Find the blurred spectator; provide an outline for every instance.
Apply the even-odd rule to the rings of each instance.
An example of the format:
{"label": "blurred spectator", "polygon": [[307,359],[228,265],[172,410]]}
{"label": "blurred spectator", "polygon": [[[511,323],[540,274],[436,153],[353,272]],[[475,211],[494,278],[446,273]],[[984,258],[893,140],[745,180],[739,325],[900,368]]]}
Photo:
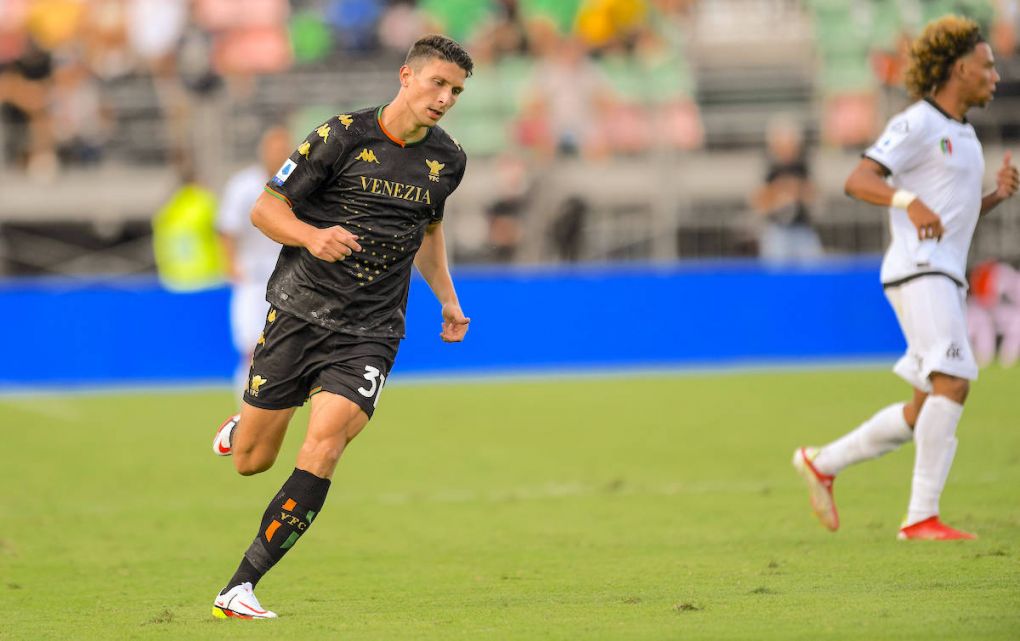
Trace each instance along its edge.
{"label": "blurred spectator", "polygon": [[996,10],[994,19],[989,32],[989,39],[997,57],[1009,59],[1020,52],[1020,4],[1015,0],[995,0]]}
{"label": "blurred spectator", "polygon": [[693,83],[685,61],[678,48],[648,25],[636,31],[631,36],[615,41],[599,59],[599,66],[614,88],[615,98],[606,121],[608,143],[614,152],[626,154],[644,152],[654,148],[691,150],[701,146],[704,138],[699,109],[693,97]]}
{"label": "blurred spectator", "polygon": [[211,93],[221,86],[221,78],[214,67],[213,50],[213,43],[211,35],[202,29],[192,17],[184,28],[176,54],[176,71],[184,88],[188,89],[194,95],[206,95]]}
{"label": "blurred spectator", "polygon": [[998,350],[998,360],[1003,367],[1013,367],[1020,359],[1020,272],[1005,262],[988,261],[975,266],[970,275],[970,288],[967,306],[967,320],[971,343],[979,365],[984,367],[992,363]]}
{"label": "blurred spectator", "polygon": [[157,212],[153,220],[153,250],[158,274],[161,282],[166,288],[176,291],[192,291],[204,289],[222,283],[225,265],[224,257],[215,230],[216,208],[216,196],[198,181],[191,155],[179,151],[176,162],[180,183],[165,205]]}
{"label": "blurred spectator", "polygon": [[289,67],[292,55],[287,29],[289,14],[289,6],[286,0],[194,0],[196,18],[199,25],[213,35],[213,52],[214,68],[219,74],[241,83],[242,88],[248,88],[252,74],[281,72]]}
{"label": "blurred spectator", "polygon": [[382,0],[331,0],[325,10],[325,18],[332,26],[338,38],[341,48],[346,51],[365,52],[374,51],[378,46],[376,26],[382,14]]}
{"label": "blurred spectator", "polygon": [[127,32],[128,42],[132,50],[158,73],[169,73],[173,71],[172,63],[175,51],[188,21],[189,9],[189,0],[129,0],[127,7]]}
{"label": "blurred spectator", "polygon": [[530,34],[533,45],[540,56],[522,117],[523,142],[546,156],[555,154],[588,158],[604,157],[608,150],[605,134],[602,127],[613,103],[611,86],[605,76],[589,58],[582,42],[574,37],[560,38],[553,27],[547,22],[532,23]]}
{"label": "blurred spectator", "polygon": [[822,137],[825,142],[842,147],[862,147],[870,143],[874,136],[878,119],[876,87],[876,80],[870,66],[871,36],[874,26],[871,2],[844,2],[836,0],[811,0],[809,4],[813,13],[817,47],[821,65],[818,85],[823,100]]}
{"label": "blurred spectator", "polygon": [[226,184],[218,210],[216,223],[232,288],[230,315],[234,345],[241,357],[235,376],[235,383],[240,390],[244,388],[250,361],[269,307],[266,297],[266,287],[277,261],[280,245],[255,228],[250,219],[251,209],[269,179],[289,157],[293,149],[290,132],[282,126],[275,126],[266,130],[259,143],[259,161],[233,174]]}
{"label": "blurred spectator", "polygon": [[394,0],[384,11],[380,19],[377,31],[377,36],[381,45],[393,51],[400,52],[406,52],[416,39],[427,32],[426,17],[416,9],[414,0]]}
{"label": "blurred spectator", "polygon": [[593,49],[597,49],[608,46],[617,41],[631,39],[648,21],[648,4],[646,0],[583,0],[577,11],[576,20],[576,32],[587,46]]}
{"label": "blurred spectator", "polygon": [[0,3],[0,71],[7,65],[20,57],[26,45],[27,37],[25,28],[28,0],[6,0]]}
{"label": "blurred spectator", "polygon": [[82,0],[33,0],[28,3],[27,24],[29,32],[33,39],[43,50],[54,51],[68,44],[79,36],[87,8],[87,3]]}
{"label": "blurred spectator", "polygon": [[822,246],[810,220],[810,206],[814,199],[815,189],[810,178],[802,130],[796,122],[786,117],[777,117],[769,123],[767,134],[767,156],[768,168],[764,184],[756,190],[751,199],[754,211],[762,217],[763,228],[759,241],[759,254],[765,260],[782,262],[789,261],[802,262],[812,260],[822,256]]}
{"label": "blurred spectator", "polygon": [[589,216],[590,206],[588,202],[579,196],[574,195],[565,199],[560,205],[551,225],[549,236],[553,244],[555,256],[564,262],[577,262],[581,260],[584,244],[584,230]]}
{"label": "blurred spectator", "polygon": [[518,0],[523,21],[527,23],[534,21],[541,21],[549,24],[554,27],[555,31],[562,35],[573,34],[576,25],[578,11],[585,0]]}
{"label": "blurred spectator", "polygon": [[521,157],[507,154],[499,159],[496,169],[496,182],[497,198],[488,205],[486,212],[488,225],[487,247],[490,253],[487,259],[499,263],[510,263],[516,259],[524,234],[523,219],[529,202],[528,195],[532,182],[527,164]]}
{"label": "blurred spectator", "polygon": [[123,78],[135,70],[137,59],[129,44],[128,31],[128,7],[124,0],[94,0],[89,3],[89,12],[86,16],[83,35],[84,45],[83,55],[84,61],[98,80],[107,81]]}
{"label": "blurred spectator", "polygon": [[480,33],[471,46],[475,69],[471,79],[470,99],[459,102],[456,110],[452,110],[444,119],[442,127],[453,134],[471,156],[493,157],[513,151],[514,144],[513,127],[519,117],[533,70],[533,63],[512,47],[507,50],[500,50],[515,38],[507,38],[507,27],[494,22]]}
{"label": "blurred spectator", "polygon": [[290,42],[294,57],[294,61],[299,64],[305,64],[317,62],[324,59],[331,53],[334,43],[330,28],[318,13],[311,11],[304,10],[295,12],[290,21]]}
{"label": "blurred spectator", "polygon": [[104,104],[98,82],[84,62],[80,58],[71,57],[56,68],[51,108],[56,149],[63,164],[94,164],[99,162],[112,128],[112,116],[110,108]]}
{"label": "blurred spectator", "polygon": [[0,120],[4,129],[3,138],[5,142],[4,156],[13,160],[15,165],[28,171],[38,178],[52,179],[58,170],[52,127],[52,118],[49,110],[52,88],[53,60],[50,52],[40,46],[34,38],[27,37],[16,59],[0,69]]}
{"label": "blurred spectator", "polygon": [[418,6],[425,19],[427,31],[441,33],[450,37],[459,42],[464,43],[472,41],[479,30],[487,23],[494,19],[495,9],[495,0],[419,0]]}

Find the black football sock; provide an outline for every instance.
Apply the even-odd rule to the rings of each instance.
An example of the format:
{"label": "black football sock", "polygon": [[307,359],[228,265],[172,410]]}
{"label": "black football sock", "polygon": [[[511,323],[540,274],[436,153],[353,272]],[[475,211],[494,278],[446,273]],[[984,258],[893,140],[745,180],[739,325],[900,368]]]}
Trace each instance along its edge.
{"label": "black football sock", "polygon": [[246,552],[236,572],[223,591],[249,581],[254,587],[264,574],[282,558],[308,528],[322,507],[330,486],[330,480],[321,478],[301,469],[296,468],[270,503],[265,512],[258,533]]}

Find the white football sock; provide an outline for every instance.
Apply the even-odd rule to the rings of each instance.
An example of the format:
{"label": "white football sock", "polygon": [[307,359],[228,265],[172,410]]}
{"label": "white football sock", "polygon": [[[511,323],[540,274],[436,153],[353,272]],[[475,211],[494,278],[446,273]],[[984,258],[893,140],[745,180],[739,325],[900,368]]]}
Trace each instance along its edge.
{"label": "white football sock", "polygon": [[857,428],[835,441],[823,447],[812,463],[821,474],[834,475],[849,465],[877,457],[895,449],[912,438],[913,433],[903,416],[904,403],[897,403],[881,410]]}
{"label": "white football sock", "polygon": [[915,438],[916,452],[911,495],[906,523],[913,524],[938,514],[940,497],[950,470],[957,446],[955,435],[957,425],[962,415],[963,406],[943,396],[930,395],[926,400],[919,414],[915,428]]}

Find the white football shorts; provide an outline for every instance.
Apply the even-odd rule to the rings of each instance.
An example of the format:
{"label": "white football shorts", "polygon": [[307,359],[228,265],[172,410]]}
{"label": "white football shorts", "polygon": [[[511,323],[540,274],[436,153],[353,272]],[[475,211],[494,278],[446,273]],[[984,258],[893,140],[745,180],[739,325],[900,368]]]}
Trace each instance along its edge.
{"label": "white football shorts", "polygon": [[241,355],[242,359],[246,359],[254,350],[257,341],[265,325],[270,306],[265,299],[266,293],[266,284],[255,284],[243,283],[233,286],[230,305],[231,326],[235,348]]}
{"label": "white football shorts", "polygon": [[969,342],[966,321],[966,292],[952,280],[942,275],[925,275],[884,291],[894,310],[907,343],[907,351],[892,368],[894,372],[918,390],[929,393],[933,390],[929,378],[932,371],[970,380],[977,380],[978,367]]}

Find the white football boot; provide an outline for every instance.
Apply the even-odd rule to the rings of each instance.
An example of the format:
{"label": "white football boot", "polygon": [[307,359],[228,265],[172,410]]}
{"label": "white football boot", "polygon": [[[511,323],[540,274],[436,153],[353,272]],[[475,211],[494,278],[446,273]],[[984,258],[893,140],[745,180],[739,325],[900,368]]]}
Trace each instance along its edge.
{"label": "white football boot", "polygon": [[214,453],[219,456],[230,456],[232,453],[232,441],[233,433],[239,421],[240,413],[228,418],[218,429],[214,437],[212,448]]}
{"label": "white football boot", "polygon": [[216,597],[212,610],[213,617],[222,619],[231,618],[248,619],[272,619],[277,618],[277,614],[263,608],[254,594],[251,582],[245,582]]}
{"label": "white football boot", "polygon": [[826,475],[818,471],[813,464],[813,460],[819,452],[816,448],[802,447],[795,451],[792,463],[796,471],[804,480],[808,487],[811,506],[814,513],[820,522],[831,531],[836,531],[839,527],[839,518],[833,495],[833,489],[834,475]]}

